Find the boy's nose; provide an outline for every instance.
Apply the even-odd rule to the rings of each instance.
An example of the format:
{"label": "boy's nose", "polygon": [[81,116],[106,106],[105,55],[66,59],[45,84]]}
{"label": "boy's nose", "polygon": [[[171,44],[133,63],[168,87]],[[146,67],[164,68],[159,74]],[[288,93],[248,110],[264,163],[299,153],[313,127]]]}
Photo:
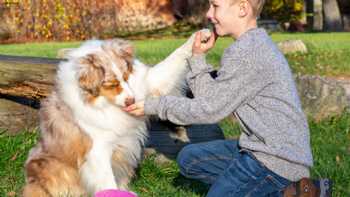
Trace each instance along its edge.
{"label": "boy's nose", "polygon": [[206,14],[206,18],[211,22],[213,22],[213,17],[214,19],[213,13],[213,9],[211,5],[210,7]]}

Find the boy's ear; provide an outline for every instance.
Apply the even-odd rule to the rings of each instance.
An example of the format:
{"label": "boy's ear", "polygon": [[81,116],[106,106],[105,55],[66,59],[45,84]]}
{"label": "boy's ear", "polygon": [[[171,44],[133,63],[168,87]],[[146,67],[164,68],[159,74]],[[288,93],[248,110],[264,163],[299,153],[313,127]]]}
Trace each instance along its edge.
{"label": "boy's ear", "polygon": [[250,5],[248,1],[246,0],[241,0],[239,4],[239,17],[245,17],[248,13],[249,7]]}

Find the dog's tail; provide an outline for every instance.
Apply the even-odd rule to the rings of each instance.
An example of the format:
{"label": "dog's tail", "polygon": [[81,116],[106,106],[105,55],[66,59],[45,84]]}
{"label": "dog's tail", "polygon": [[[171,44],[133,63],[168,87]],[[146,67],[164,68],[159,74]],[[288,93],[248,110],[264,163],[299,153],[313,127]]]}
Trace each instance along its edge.
{"label": "dog's tail", "polygon": [[84,196],[85,194],[80,184],[79,174],[78,170],[64,163],[53,157],[47,156],[41,156],[32,159],[28,161],[25,168],[26,172],[26,184],[23,189],[23,197],[43,197],[76,196]]}

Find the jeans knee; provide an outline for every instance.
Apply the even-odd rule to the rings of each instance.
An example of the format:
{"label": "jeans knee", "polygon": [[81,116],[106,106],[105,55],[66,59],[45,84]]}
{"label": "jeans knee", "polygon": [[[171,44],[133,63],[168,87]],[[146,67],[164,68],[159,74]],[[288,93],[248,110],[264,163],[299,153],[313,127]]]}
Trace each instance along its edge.
{"label": "jeans knee", "polygon": [[194,152],[195,148],[193,144],[191,144],[182,148],[182,150],[178,153],[176,161],[179,166],[181,175],[182,174],[186,176],[188,168],[187,170],[188,165],[194,158]]}

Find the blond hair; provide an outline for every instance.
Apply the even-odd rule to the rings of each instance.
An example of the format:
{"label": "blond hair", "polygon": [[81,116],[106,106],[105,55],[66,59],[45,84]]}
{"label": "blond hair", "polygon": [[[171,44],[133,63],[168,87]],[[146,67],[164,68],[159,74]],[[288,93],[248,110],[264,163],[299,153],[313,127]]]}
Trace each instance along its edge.
{"label": "blond hair", "polygon": [[248,0],[251,4],[252,5],[255,16],[259,16],[261,14],[264,4],[265,4],[265,0]]}
{"label": "blond hair", "polygon": [[[259,16],[261,14],[263,7],[265,3],[265,0],[247,0],[251,5],[253,9],[253,13],[255,16]],[[233,2],[237,2],[241,0],[239,0],[230,0]]]}

